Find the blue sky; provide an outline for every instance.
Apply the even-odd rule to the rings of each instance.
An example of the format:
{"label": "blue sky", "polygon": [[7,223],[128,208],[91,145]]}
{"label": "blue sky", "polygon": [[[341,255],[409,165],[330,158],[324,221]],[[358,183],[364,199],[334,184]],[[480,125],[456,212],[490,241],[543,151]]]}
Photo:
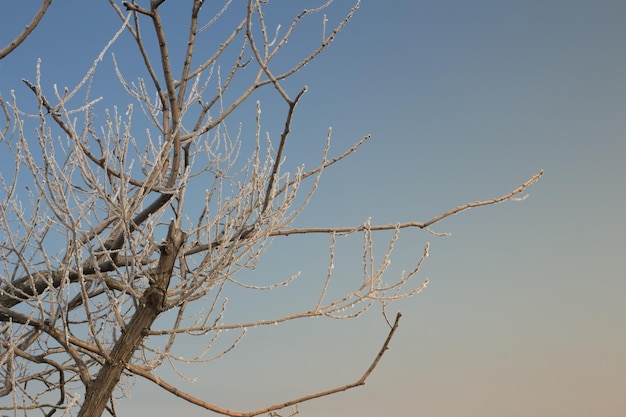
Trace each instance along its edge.
{"label": "blue sky", "polygon": [[[438,1],[365,1],[351,22],[326,52],[288,83],[293,93],[306,84],[310,89],[298,107],[288,151],[288,162],[314,164],[329,126],[333,126],[333,151],[339,153],[368,132],[374,139],[344,163],[328,171],[308,209],[296,223],[301,226],[358,225],[371,216],[373,224],[426,219],[466,202],[494,198],[515,188],[542,168],[545,176],[528,190],[528,199],[461,213],[433,227],[437,232],[452,232],[452,237],[436,237],[420,231],[406,231],[398,245],[390,273],[410,268],[427,240],[432,252],[418,278],[431,280],[426,291],[393,307],[404,315],[389,352],[364,387],[302,405],[300,415],[395,416],[560,416],[619,415],[626,407],[623,390],[626,385],[625,277],[626,223],[621,214],[626,201],[626,25],[626,3],[618,0]],[[221,406],[247,410],[352,381],[366,369],[387,333],[377,308],[357,321],[314,320],[253,330],[234,353],[191,374],[199,380],[190,389],[195,395]],[[0,62],[0,92],[5,99],[13,88],[22,102],[31,96],[19,80],[33,77],[36,58],[41,56],[45,83],[63,86],[76,83],[119,24],[106,2],[73,1],[55,2],[41,25],[14,54]],[[302,269],[304,283],[267,301],[230,300],[245,315],[276,303],[287,309],[307,303],[306,290],[325,278],[328,239],[317,237],[308,242],[289,238],[270,250],[261,270],[285,276]],[[120,404],[121,416],[141,413],[201,415],[207,414],[139,380],[130,401]],[[25,23],[32,10],[26,2],[0,6],[0,44],[4,45]],[[346,257],[338,262],[338,274],[359,274],[358,238],[341,250]],[[114,47],[117,59],[133,61],[135,47],[123,38]],[[100,69],[99,81],[116,83],[108,55]],[[276,20],[286,19],[295,2],[275,2]],[[282,113],[267,104],[267,126],[280,126]],[[124,109],[127,98],[113,94],[106,99]],[[327,11],[332,22],[346,8],[342,4]],[[304,35],[318,38],[312,27]],[[254,119],[241,121],[253,128]]]}

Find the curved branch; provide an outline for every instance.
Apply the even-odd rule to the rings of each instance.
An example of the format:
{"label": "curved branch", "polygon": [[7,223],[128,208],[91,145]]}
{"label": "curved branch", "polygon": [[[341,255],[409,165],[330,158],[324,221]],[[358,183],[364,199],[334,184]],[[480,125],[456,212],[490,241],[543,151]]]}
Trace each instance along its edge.
{"label": "curved branch", "polygon": [[214,412],[231,417],[251,417],[271,412],[302,403],[307,401],[345,391],[365,384],[367,379],[377,366],[385,352],[389,349],[389,344],[393,336],[399,325],[399,321],[402,315],[399,311],[385,341],[382,346],[377,355],[369,367],[357,381],[327,390],[304,396],[282,403],[275,404],[265,408],[256,410],[249,412],[242,412],[225,409],[209,403],[180,390],[140,367],[131,364],[127,365],[127,369],[131,372],[147,379],[180,398],[193,404]]}
{"label": "curved branch", "polygon": [[[35,363],[50,365],[52,367],[56,369],[59,375],[59,381],[57,385],[59,392],[59,399],[56,404],[57,408],[58,407],[62,406],[65,401],[66,394],[65,385],[66,378],[65,377],[65,371],[61,365],[54,361],[44,357],[43,355],[37,356],[32,355],[14,346],[13,350],[16,355],[29,361]],[[57,411],[56,408],[52,408],[49,412],[45,414],[46,417],[50,417]],[[50,387],[51,390],[54,387]]]}
{"label": "curved branch", "polygon": [[0,52],[0,59],[2,59],[18,47],[32,32],[38,25],[41,21],[48,8],[52,1],[53,0],[44,0],[40,8],[37,13],[29,23],[19,35],[4,48]]}

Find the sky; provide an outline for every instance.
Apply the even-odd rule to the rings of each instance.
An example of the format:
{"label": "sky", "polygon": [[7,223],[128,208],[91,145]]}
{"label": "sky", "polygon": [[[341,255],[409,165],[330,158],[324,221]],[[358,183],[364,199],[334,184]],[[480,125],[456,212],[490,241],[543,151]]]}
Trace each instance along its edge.
{"label": "sky", "polygon": [[[626,269],[624,265],[626,223],[622,215],[626,191],[626,3],[619,0],[436,1],[364,1],[356,15],[327,50],[288,82],[291,93],[306,85],[309,89],[297,109],[286,161],[311,165],[321,152],[328,127],[333,126],[333,152],[337,155],[368,133],[373,139],[347,160],[327,171],[313,200],[297,222],[297,226],[358,225],[370,217],[373,224],[427,220],[460,204],[505,195],[542,169],[545,175],[527,190],[527,199],[463,212],[432,227],[436,232],[451,233],[451,237],[437,237],[420,230],[406,231],[398,243],[389,273],[410,269],[429,241],[431,254],[416,279],[431,281],[423,293],[393,305],[390,311],[404,313],[390,349],[365,386],[300,405],[300,416],[501,416],[574,417],[623,415],[626,405]],[[233,353],[200,369],[187,370],[199,380],[189,388],[196,395],[219,406],[248,410],[356,380],[367,368],[383,342],[388,330],[377,306],[359,319],[342,321],[318,319],[253,330]],[[30,92],[18,80],[33,77],[37,57],[41,57],[46,84],[74,85],[120,25],[107,2],[55,1],[43,22],[16,52],[0,62],[0,94],[6,98],[12,88],[24,101]],[[276,241],[261,269],[286,276],[302,269],[304,285],[265,301],[231,299],[234,315],[254,315],[257,308],[294,308],[307,303],[306,290],[321,285],[328,262],[328,238]],[[209,415],[139,380],[129,400],[120,402],[119,415]],[[4,46],[25,23],[36,6],[14,2],[0,5],[0,44]],[[360,274],[359,238],[346,241],[336,268],[340,277]],[[288,26],[290,12],[304,7],[304,2],[271,1],[274,21]],[[132,44],[122,37],[115,47],[117,60],[132,63],[136,55]],[[261,93],[255,98],[267,103],[268,128],[281,123],[281,113],[272,108],[272,101]],[[99,70],[102,83],[116,82],[108,54]],[[327,11],[330,22],[336,22],[346,10],[343,0]],[[127,99],[111,89],[110,102],[124,108]],[[319,26],[312,25],[301,36],[319,37]],[[295,57],[298,53],[297,37],[290,47]],[[379,246],[384,248],[389,235],[382,235]],[[241,120],[252,128],[255,119]]]}

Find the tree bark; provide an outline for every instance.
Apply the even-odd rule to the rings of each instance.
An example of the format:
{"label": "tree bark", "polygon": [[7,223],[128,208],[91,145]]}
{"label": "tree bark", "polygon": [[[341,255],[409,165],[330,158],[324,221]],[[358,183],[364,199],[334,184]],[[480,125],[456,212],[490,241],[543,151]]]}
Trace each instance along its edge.
{"label": "tree bark", "polygon": [[161,246],[161,254],[158,266],[151,285],[144,293],[135,313],[127,325],[121,337],[113,348],[108,359],[99,371],[97,376],[87,388],[83,404],[77,417],[101,417],[112,394],[119,381],[121,375],[134,354],[146,337],[151,326],[162,310],[173,269],[180,250],[186,238],[185,234],[172,221],[169,227],[167,239]]}

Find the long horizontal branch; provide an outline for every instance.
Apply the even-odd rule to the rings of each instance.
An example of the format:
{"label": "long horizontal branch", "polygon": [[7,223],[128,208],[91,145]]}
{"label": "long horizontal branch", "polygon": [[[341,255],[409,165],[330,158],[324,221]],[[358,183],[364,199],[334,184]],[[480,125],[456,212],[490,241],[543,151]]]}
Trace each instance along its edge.
{"label": "long horizontal branch", "polygon": [[[522,192],[529,186],[540,178],[543,174],[543,170],[540,171],[516,189],[502,196],[489,200],[472,202],[458,206],[437,216],[425,222],[409,222],[393,224],[379,225],[363,225],[343,227],[291,228],[273,231],[268,234],[268,236],[286,236],[296,234],[306,234],[323,233],[327,234],[336,233],[353,233],[366,230],[371,231],[379,231],[400,229],[407,228],[417,228],[424,229],[446,218],[458,213],[472,208],[496,204],[509,200]],[[188,256],[212,249],[217,247],[225,243],[216,241],[211,243],[195,245],[185,250],[184,255]]]}
{"label": "long horizontal branch", "polygon": [[472,208],[496,204],[509,200],[522,192],[529,186],[540,178],[543,174],[543,169],[515,190],[500,197],[489,200],[473,202],[458,206],[425,222],[408,222],[396,224],[378,225],[362,225],[350,227],[305,228],[301,228],[285,229],[270,233],[270,236],[285,236],[294,234],[331,233],[352,233],[365,230],[372,231],[377,231],[410,228],[417,228],[424,229],[446,218],[458,213]]}

